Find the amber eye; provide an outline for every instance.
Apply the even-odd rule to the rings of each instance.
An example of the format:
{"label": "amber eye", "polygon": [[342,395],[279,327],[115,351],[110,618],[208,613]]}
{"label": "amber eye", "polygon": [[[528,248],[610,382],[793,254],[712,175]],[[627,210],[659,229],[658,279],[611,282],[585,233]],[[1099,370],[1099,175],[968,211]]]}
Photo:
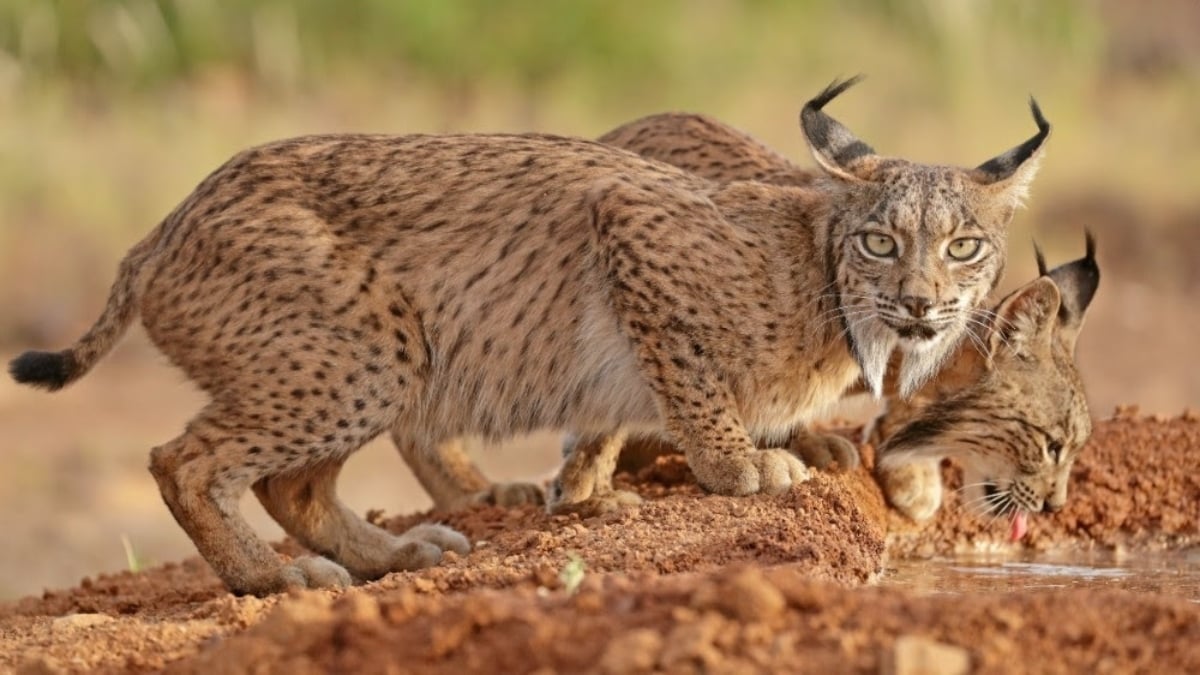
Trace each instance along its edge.
{"label": "amber eye", "polygon": [[982,240],[978,238],[968,238],[954,239],[949,245],[947,250],[950,257],[959,261],[965,261],[974,258],[980,251],[982,244]]}
{"label": "amber eye", "polygon": [[888,235],[880,233],[869,232],[862,235],[862,243],[867,252],[874,256],[882,258],[888,258],[895,257],[897,247],[895,239]]}

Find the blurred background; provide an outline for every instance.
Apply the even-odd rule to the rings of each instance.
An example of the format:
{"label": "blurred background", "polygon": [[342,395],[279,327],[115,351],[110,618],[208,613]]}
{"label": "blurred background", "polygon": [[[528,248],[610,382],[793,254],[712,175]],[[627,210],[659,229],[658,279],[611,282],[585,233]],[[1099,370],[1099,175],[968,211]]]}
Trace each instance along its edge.
{"label": "blurred background", "polygon": [[[1044,0],[1033,2],[930,0],[445,0],[0,0],[0,356],[5,361],[29,347],[62,348],[88,328],[103,305],[119,258],[215,167],[246,145],[312,132],[542,131],[593,137],[637,116],[669,110],[708,112],[744,129],[805,165],[811,165],[795,124],[800,104],[834,78],[864,72],[869,79],[833,105],[830,111],[882,152],[918,160],[973,166],[1033,134],[1025,99],[1035,94],[1056,128],[1029,206],[1012,226],[1008,288],[1034,276],[1031,240],[1043,242],[1052,265],[1081,255],[1085,226],[1097,234],[1104,279],[1079,346],[1095,417],[1107,417],[1115,404],[1138,403],[1145,411],[1171,414],[1200,402],[1194,335],[1200,334],[1200,121],[1200,4],[1190,0]],[[203,399],[136,331],[86,379],[54,397],[0,379],[0,525],[10,543],[0,551],[0,599],[76,583],[83,575],[181,558],[194,550],[162,504],[145,466],[149,449],[175,436]],[[429,504],[392,448],[378,441],[350,461],[340,491],[354,509],[412,510]],[[557,438],[547,435],[479,454],[490,475],[531,479],[554,469]],[[250,499],[245,509],[261,532],[276,538],[280,532]]]}

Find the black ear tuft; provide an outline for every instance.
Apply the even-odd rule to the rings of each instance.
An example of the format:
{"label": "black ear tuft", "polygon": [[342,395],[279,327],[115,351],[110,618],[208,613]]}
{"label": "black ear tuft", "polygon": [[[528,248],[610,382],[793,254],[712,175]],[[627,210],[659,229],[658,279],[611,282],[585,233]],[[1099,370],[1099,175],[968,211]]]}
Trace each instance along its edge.
{"label": "black ear tuft", "polygon": [[805,104],[804,109],[809,110],[820,111],[826,105],[849,88],[857,84],[866,77],[862,73],[841,81],[836,80],[831,83],[821,92]]}
{"label": "black ear tuft", "polygon": [[1052,127],[1046,119],[1035,99],[1031,95],[1030,100],[1030,106],[1033,117],[1038,129],[1037,134],[1018,146],[985,162],[977,167],[976,171],[986,178],[986,182],[995,182],[1007,179],[1015,174],[1018,168],[1031,158],[1042,145],[1049,135]]}
{"label": "black ear tuft", "polygon": [[27,351],[9,363],[9,372],[15,381],[53,391],[60,389],[70,381],[74,367],[74,360],[70,352],[55,352]]}
{"label": "black ear tuft", "polygon": [[1047,137],[1051,130],[1051,126],[1043,114],[1039,105],[1032,94],[1029,101],[1032,115],[1039,131],[1039,135],[1043,141]]}
{"label": "black ear tuft", "polygon": [[860,172],[864,167],[856,161],[875,154],[873,148],[856,137],[843,125],[822,111],[827,104],[847,89],[863,79],[861,74],[846,80],[835,81],[803,106],[800,117],[802,130],[815,158],[824,169],[834,175],[844,178],[856,178],[856,168]]}
{"label": "black ear tuft", "polygon": [[1014,291],[996,306],[992,330],[989,336],[989,350],[994,355],[1002,349],[1010,353],[1029,358],[1036,355],[1038,345],[1048,344],[1058,322],[1062,293],[1052,278],[1039,277]]}
{"label": "black ear tuft", "polygon": [[1044,255],[1039,245],[1035,242],[1033,243],[1038,271],[1038,276],[1045,276],[1048,272]]}
{"label": "black ear tuft", "polygon": [[1100,272],[1096,258],[1096,246],[1094,237],[1090,231],[1086,231],[1085,237],[1086,245],[1086,252],[1084,257],[1057,267],[1047,273],[1062,292],[1063,300],[1059,316],[1063,326],[1076,328],[1082,323],[1083,317],[1098,288]]}

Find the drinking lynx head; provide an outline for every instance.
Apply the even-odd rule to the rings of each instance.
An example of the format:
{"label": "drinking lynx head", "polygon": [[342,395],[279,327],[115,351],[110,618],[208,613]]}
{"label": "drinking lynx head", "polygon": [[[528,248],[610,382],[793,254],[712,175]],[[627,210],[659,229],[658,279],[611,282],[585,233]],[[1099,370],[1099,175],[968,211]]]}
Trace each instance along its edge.
{"label": "drinking lynx head", "polygon": [[879,467],[887,473],[915,460],[937,460],[951,453],[963,462],[966,502],[987,512],[1023,518],[1026,513],[1060,510],[1066,503],[1070,469],[1091,432],[1091,420],[1079,371],[1074,360],[1075,344],[1100,278],[1093,239],[1088,235],[1086,256],[1048,271],[1040,254],[1038,258],[1040,277],[1005,297],[974,332],[976,349],[964,348],[954,366],[958,379],[965,383],[920,411],[884,442],[879,452]]}
{"label": "drinking lynx head", "polygon": [[1006,263],[1006,228],[1026,195],[1051,128],[1033,100],[1030,107],[1039,131],[1031,139],[972,169],[926,165],[879,155],[821,108],[855,82],[856,78],[832,85],[802,108],[802,130],[819,165],[845,193],[833,218],[830,287],[836,289],[843,327],[870,388],[880,396],[889,359],[897,349],[904,355],[898,378],[901,395],[908,396],[935,373],[969,327],[974,312],[997,284]]}

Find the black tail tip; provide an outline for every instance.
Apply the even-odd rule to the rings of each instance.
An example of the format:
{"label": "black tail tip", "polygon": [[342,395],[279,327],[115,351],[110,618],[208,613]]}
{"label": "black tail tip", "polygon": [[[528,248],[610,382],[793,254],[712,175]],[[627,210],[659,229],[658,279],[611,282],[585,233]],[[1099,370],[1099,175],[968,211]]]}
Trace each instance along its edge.
{"label": "black tail tip", "polygon": [[74,360],[70,352],[53,352],[29,351],[20,355],[9,364],[9,371],[14,380],[21,383],[53,391],[60,389],[71,380],[74,367]]}

